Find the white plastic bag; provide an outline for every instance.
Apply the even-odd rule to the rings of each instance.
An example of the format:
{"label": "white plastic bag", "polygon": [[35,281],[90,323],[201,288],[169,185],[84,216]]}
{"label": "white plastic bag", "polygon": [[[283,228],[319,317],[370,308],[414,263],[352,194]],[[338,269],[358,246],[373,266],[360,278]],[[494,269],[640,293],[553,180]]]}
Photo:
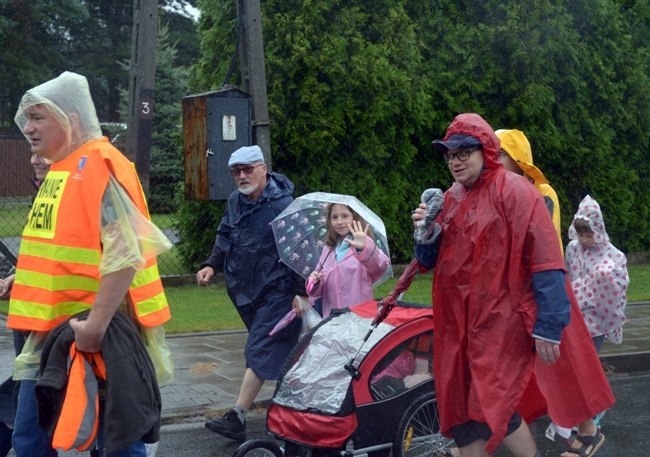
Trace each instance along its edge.
{"label": "white plastic bag", "polygon": [[309,303],[304,300],[299,296],[297,296],[300,305],[302,321],[302,326],[300,334],[300,338],[306,334],[320,322],[322,318],[318,313]]}

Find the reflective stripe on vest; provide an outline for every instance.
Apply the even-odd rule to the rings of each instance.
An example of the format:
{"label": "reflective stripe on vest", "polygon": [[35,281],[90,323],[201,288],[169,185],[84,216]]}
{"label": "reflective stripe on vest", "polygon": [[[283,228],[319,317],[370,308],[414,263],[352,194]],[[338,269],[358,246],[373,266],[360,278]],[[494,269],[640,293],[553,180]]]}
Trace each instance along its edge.
{"label": "reflective stripe on vest", "polygon": [[101,258],[101,254],[98,250],[65,246],[55,245],[31,239],[27,239],[21,242],[20,250],[20,254],[35,256],[45,259],[57,262],[67,262],[91,265],[99,265]]}
{"label": "reflective stripe on vest", "polygon": [[73,448],[79,451],[85,451],[95,442],[99,423],[99,406],[98,383],[97,378],[106,380],[106,369],[101,353],[88,353],[77,351],[74,341],[70,348],[70,357],[68,361],[68,381],[61,410],[52,438],[52,447],[62,449],[67,451]]}
{"label": "reflective stripe on vest", "polygon": [[[143,192],[133,165],[106,141],[92,141],[83,146],[68,157],[52,165],[44,183],[39,190],[23,234],[8,319],[7,326],[14,329],[48,331],[67,318],[92,306],[99,286],[99,265],[101,261],[100,216],[101,201],[111,172],[143,214],[149,218]],[[129,298],[135,309],[135,314],[142,325],[149,326],[160,325],[170,318],[170,314],[155,260],[151,259],[143,270],[137,272],[128,292]]]}

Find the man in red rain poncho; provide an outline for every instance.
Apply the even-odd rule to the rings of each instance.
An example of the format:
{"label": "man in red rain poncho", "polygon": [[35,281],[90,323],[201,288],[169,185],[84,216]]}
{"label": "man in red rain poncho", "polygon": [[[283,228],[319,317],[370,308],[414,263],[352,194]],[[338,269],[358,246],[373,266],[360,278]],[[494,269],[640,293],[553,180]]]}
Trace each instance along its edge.
{"label": "man in red rain poncho", "polygon": [[[434,341],[434,373],[442,433],[455,439],[463,456],[479,457],[491,454],[501,442],[517,457],[539,456],[530,431],[517,410],[529,420],[546,412],[546,402],[540,391],[549,399],[549,410],[563,397],[571,397],[579,391],[585,392],[574,372],[569,373],[574,385],[565,385],[561,376],[568,372],[565,361],[560,362],[560,343],[565,344],[564,328],[569,324],[573,297],[566,289],[564,263],[557,235],[542,196],[526,179],[504,169],[498,158],[500,143],[491,127],[478,114],[461,114],[454,119],[443,140],[434,140],[434,146],[443,154],[456,183],[444,194],[444,205],[436,220],[440,233],[435,243],[415,245],[415,253],[422,270],[436,267],[433,289]],[[598,365],[598,370],[602,371],[592,346],[574,343],[570,347]],[[604,385],[598,407],[613,405],[613,397],[603,374],[599,386]],[[572,403],[580,420],[574,417],[559,419],[579,422],[594,413]],[[427,213],[426,203],[422,203],[412,216],[416,229]],[[544,370],[539,365],[561,367],[561,371]],[[590,446],[587,455],[592,455],[596,446]],[[537,387],[535,372],[540,379]]]}

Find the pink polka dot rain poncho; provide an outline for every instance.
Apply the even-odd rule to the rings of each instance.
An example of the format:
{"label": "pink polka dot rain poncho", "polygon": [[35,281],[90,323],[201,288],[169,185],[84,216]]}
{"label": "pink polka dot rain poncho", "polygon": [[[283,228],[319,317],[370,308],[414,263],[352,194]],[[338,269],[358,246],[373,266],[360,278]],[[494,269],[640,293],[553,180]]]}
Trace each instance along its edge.
{"label": "pink polka dot rain poncho", "polygon": [[625,322],[626,293],[629,282],[625,255],[610,243],[599,205],[593,198],[588,195],[582,200],[574,219],[586,220],[594,233],[595,246],[584,246],[580,244],[573,222],[569,229],[570,242],[566,249],[565,258],[568,275],[585,321],[592,337],[603,335],[612,342],[618,344],[622,343],[622,326]]}

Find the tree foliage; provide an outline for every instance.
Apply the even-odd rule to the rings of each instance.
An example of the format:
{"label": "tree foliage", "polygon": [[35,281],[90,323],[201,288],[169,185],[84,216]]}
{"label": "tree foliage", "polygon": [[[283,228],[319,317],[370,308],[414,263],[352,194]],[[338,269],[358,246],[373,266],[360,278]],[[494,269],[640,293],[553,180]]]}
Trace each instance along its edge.
{"label": "tree foliage", "polygon": [[298,195],[316,190],[355,195],[383,217],[393,245],[404,249],[411,244],[409,212],[422,189],[412,185],[424,178],[415,176],[410,165],[417,150],[410,140],[416,128],[423,127],[423,115],[429,97],[420,81],[414,77],[421,62],[414,29],[404,7],[405,2],[377,0],[356,2],[330,1],[311,2],[272,0],[265,3],[266,24],[274,24],[265,29],[267,56],[269,109],[276,126],[272,130],[274,166],[296,183]]}
{"label": "tree foliage", "polygon": [[[5,46],[0,52],[4,65],[0,66],[0,80],[3,92],[3,125],[11,125],[18,102],[24,91],[67,70],[77,72],[87,77],[100,120],[115,122],[126,119],[126,105],[128,87],[129,66],[119,64],[130,60],[133,11],[133,0],[77,0],[20,2],[0,0],[0,9],[3,13],[0,23],[0,35]],[[198,54],[198,46],[194,21],[177,10],[164,9],[169,0],[161,3],[160,19],[164,26],[160,27],[157,51],[156,86],[156,107],[153,119],[150,209],[155,212],[169,212],[175,209],[174,194],[183,178],[181,134],[181,98],[187,94],[188,67]],[[183,7],[188,1],[174,3],[178,7]],[[177,47],[183,50],[180,57]]]}
{"label": "tree foliage", "polygon": [[[120,90],[129,87],[128,70],[116,63],[130,60],[134,1],[130,0],[32,0],[28,1],[0,0],[0,122],[2,126],[11,125],[15,111],[21,96],[28,89],[57,76],[64,71],[74,71],[87,77],[100,121],[111,122],[121,121],[119,113]],[[183,14],[182,10],[170,9],[171,3],[181,7],[194,2],[187,0],[163,0],[159,2],[161,10],[160,17],[169,24],[172,43],[177,42],[182,52],[178,65],[188,65],[196,60],[198,52],[194,20]]]}
{"label": "tree foliage", "polygon": [[57,2],[45,0],[22,1],[0,0],[0,120],[3,126],[11,125],[21,96],[30,87],[58,75],[65,63],[65,57],[70,30],[77,28],[87,13],[75,0],[64,0]]}
{"label": "tree foliage", "polygon": [[[410,244],[409,211],[421,190],[411,184],[414,180],[409,165],[417,151],[411,139],[426,105],[427,95],[419,81],[413,77],[420,63],[415,34],[402,2],[380,0],[356,2],[328,1],[311,2],[270,0],[264,3],[264,30],[270,116],[275,122],[272,132],[274,170],[286,174],[296,185],[296,196],[315,190],[354,194],[383,216],[394,243]],[[235,12],[224,2],[198,2],[203,14],[200,29],[203,57],[195,72],[196,78],[210,88],[223,79],[235,46],[237,23]]]}
{"label": "tree foliage", "polygon": [[[650,170],[650,36],[650,3],[646,0],[480,0],[439,0],[435,2],[379,1],[344,2],[337,0],[266,0],[262,5],[270,113],[275,122],[272,131],[274,168],[287,174],[297,184],[297,194],[319,190],[354,194],[379,213],[387,224],[394,260],[404,261],[411,257],[409,210],[424,187],[447,187],[450,174],[431,146],[431,140],[442,137],[453,116],[463,112],[478,112],[495,128],[517,128],[527,133],[536,161],[559,194],[565,232],[581,199],[588,193],[600,202],[612,241],[625,252],[647,250],[650,246],[648,179]],[[203,16],[199,26],[203,57],[193,72],[194,89],[216,88],[226,73],[235,46],[237,22],[231,1],[199,1]]]}
{"label": "tree foliage", "polygon": [[[237,49],[238,29],[239,23],[236,17],[236,2],[228,1],[199,0],[197,5],[201,12],[199,20],[198,32],[200,43],[200,58],[192,69],[190,85],[195,91],[200,92],[208,90],[215,90],[221,87],[225,80],[232,57]],[[231,83],[235,83],[238,79],[237,75]]]}
{"label": "tree foliage", "polygon": [[175,246],[179,253],[185,267],[190,271],[195,271],[205,261],[215,242],[216,229],[221,221],[225,208],[225,202],[211,201],[190,201],[184,200],[183,194],[179,192],[176,197],[178,205],[177,217],[174,228],[179,233],[179,241]]}
{"label": "tree foliage", "polygon": [[[432,136],[430,129],[417,133],[418,137],[441,137],[452,116],[465,111],[478,112],[496,128],[518,128],[526,133],[532,144],[536,164],[542,169],[560,196],[565,234],[579,202],[588,193],[601,202],[613,242],[627,251],[647,249],[649,228],[647,224],[648,200],[641,186],[647,179],[648,123],[648,97],[647,40],[630,21],[633,15],[623,11],[613,1],[556,1],[534,0],[529,2],[437,2],[435,6],[427,4],[412,4],[411,16],[416,22],[419,36],[423,43],[424,77],[431,82],[433,104],[429,108],[435,114],[429,125],[437,126]],[[644,43],[641,47],[631,39],[634,33]]]}

